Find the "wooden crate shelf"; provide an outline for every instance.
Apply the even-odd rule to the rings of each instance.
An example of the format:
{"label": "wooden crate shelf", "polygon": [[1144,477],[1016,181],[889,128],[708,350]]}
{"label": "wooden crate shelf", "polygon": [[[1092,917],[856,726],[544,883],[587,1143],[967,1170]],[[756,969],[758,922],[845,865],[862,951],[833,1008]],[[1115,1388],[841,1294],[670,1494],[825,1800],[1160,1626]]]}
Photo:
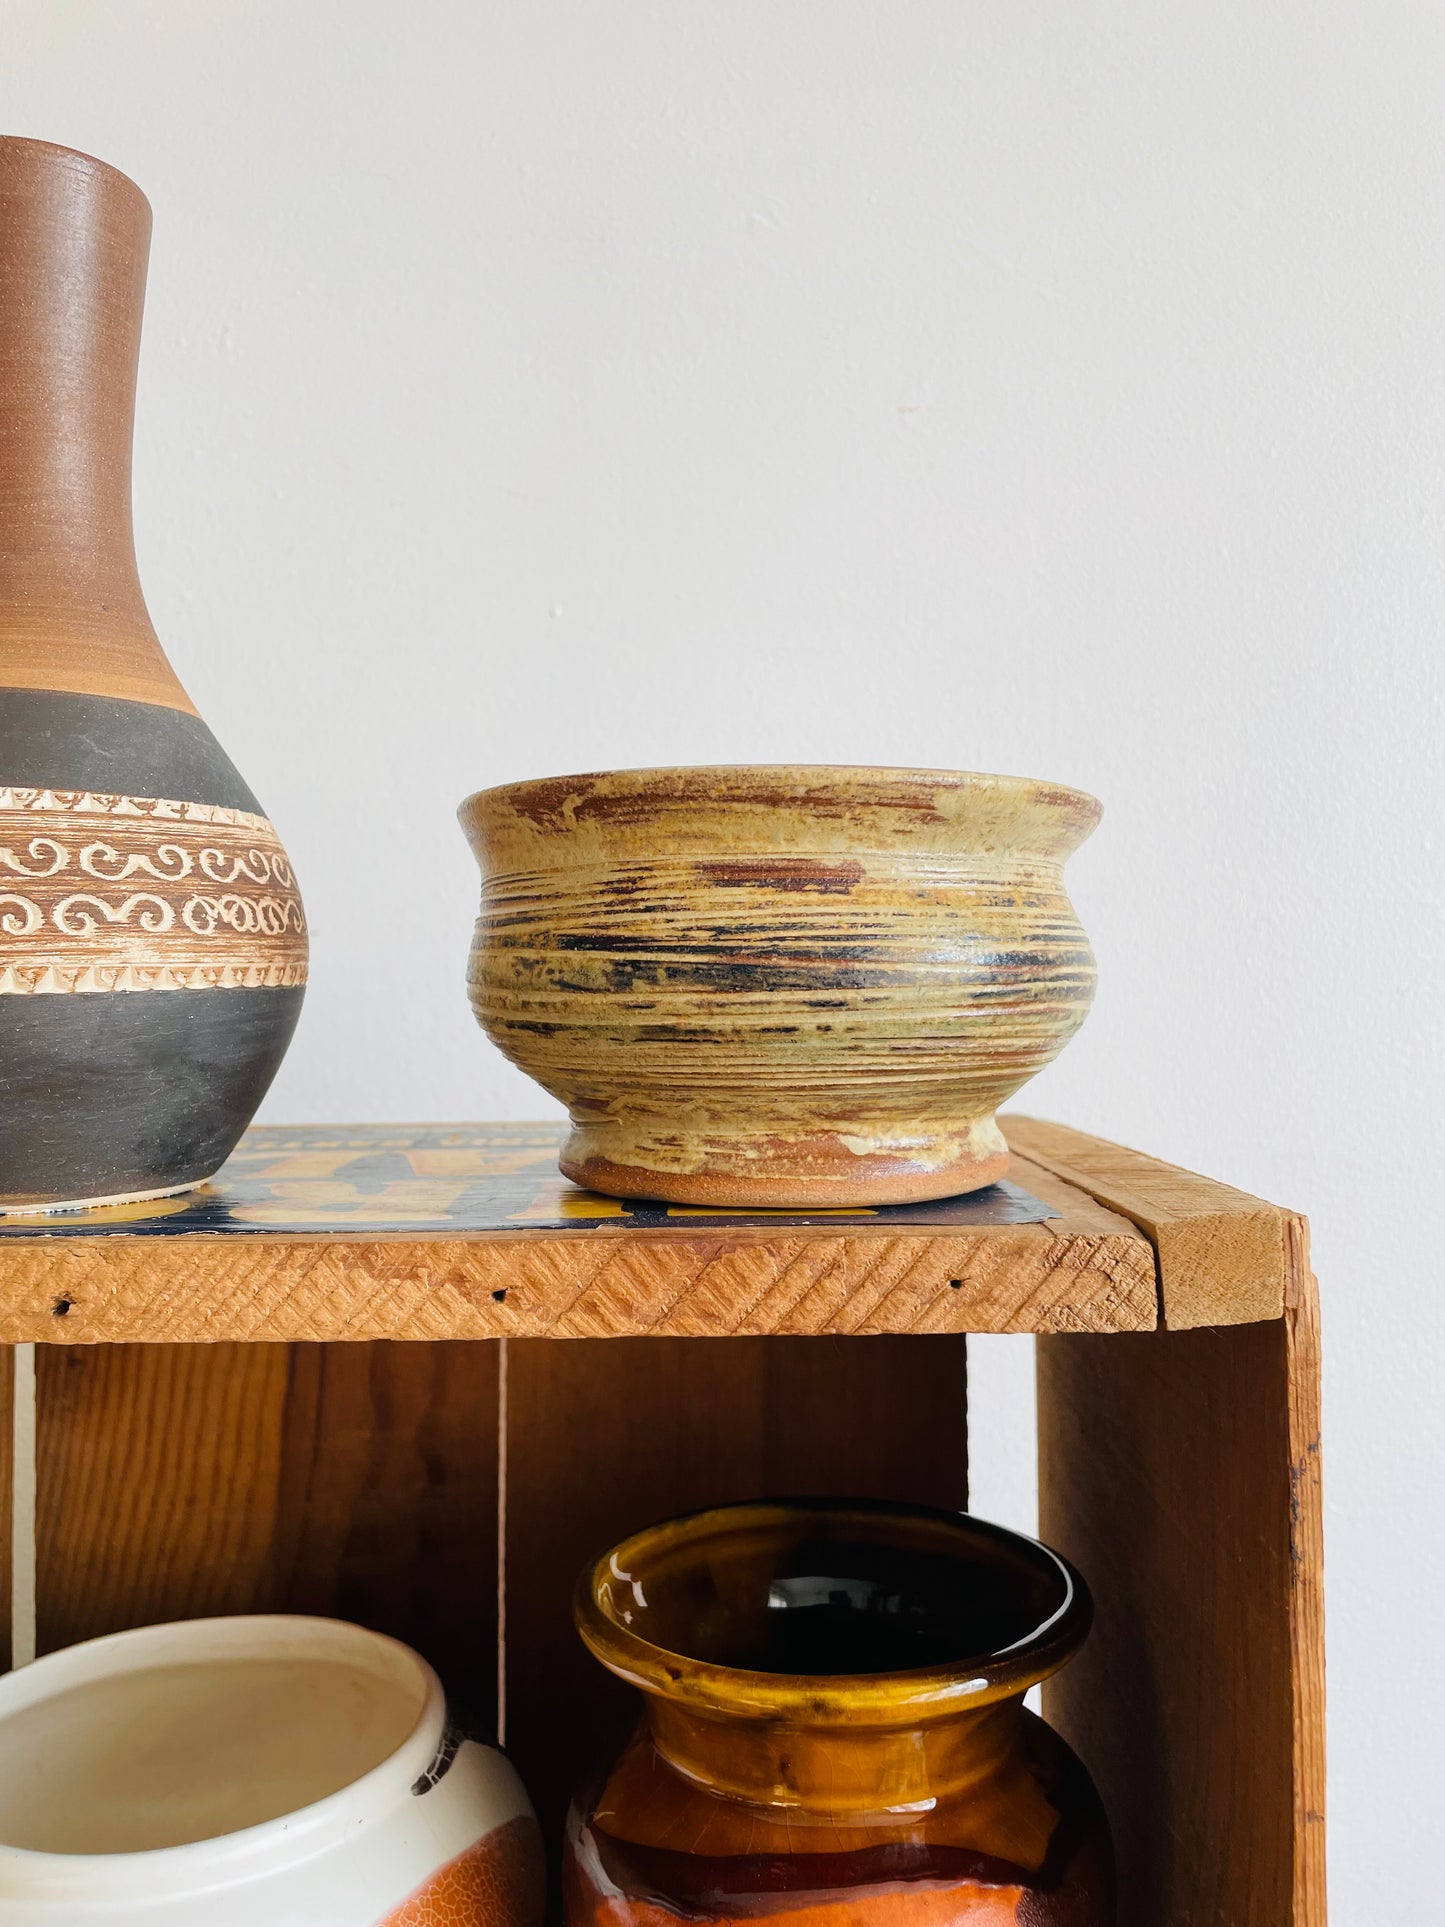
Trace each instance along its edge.
{"label": "wooden crate shelf", "polygon": [[[966,1333],[1037,1332],[1042,1531],[1091,1577],[1099,1609],[1094,1637],[1046,1698],[1046,1710],[1095,1770],[1121,1846],[1122,1927],[1323,1927],[1323,1685],[1316,1301],[1303,1219],[1252,1197],[1053,1124],[1009,1119],[1013,1221],[982,1222],[925,1207],[864,1217],[731,1219],[579,1205],[551,1177],[557,1134],[547,1125],[256,1129],[208,1196],[75,1224],[10,1220],[0,1227],[0,1342],[35,1345],[34,1634],[42,1652],[104,1630],[192,1614],[275,1609],[338,1613],[412,1640],[485,1729],[505,1721],[509,1746],[553,1832],[577,1761],[627,1712],[628,1698],[584,1654],[568,1622],[571,1580],[587,1555],[644,1523],[698,1505],[792,1490],[967,1504]],[[9,1492],[10,1425],[0,1425],[0,1492]]]}
{"label": "wooden crate shelf", "polygon": [[1175,1328],[1280,1317],[1304,1254],[1298,1219],[1257,1199],[1050,1124],[1010,1120],[1011,1180],[1056,1215],[1031,1223],[959,1224],[929,1207],[811,1219],[674,1212],[641,1225],[615,1205],[595,1223],[556,1222],[579,1205],[554,1176],[559,1133],[549,1126],[256,1128],[199,1206],[182,1199],[113,1211],[103,1222],[13,1218],[0,1224],[0,1343],[185,1342],[480,1338],[1141,1331],[1162,1321]]}

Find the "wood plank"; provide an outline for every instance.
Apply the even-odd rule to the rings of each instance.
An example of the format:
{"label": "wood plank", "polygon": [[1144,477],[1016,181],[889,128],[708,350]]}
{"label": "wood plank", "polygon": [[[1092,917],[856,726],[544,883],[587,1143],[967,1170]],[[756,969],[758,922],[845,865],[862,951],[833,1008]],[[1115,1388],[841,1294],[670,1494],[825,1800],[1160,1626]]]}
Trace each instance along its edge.
{"label": "wood plank", "polygon": [[1322,1473],[1321,1348],[1318,1288],[1310,1264],[1307,1222],[1300,1217],[1290,1220],[1291,1268],[1285,1322],[1291,1510],[1291,1591],[1293,1828],[1294,1927],[1326,1927],[1326,1742],[1324,1547]]}
{"label": "wood plank", "polygon": [[1011,1150],[1052,1171],[1135,1224],[1148,1236],[1157,1254],[1164,1323],[1174,1330],[1279,1318],[1284,1311],[1291,1263],[1290,1240],[1299,1236],[1299,1217],[1236,1189],[1060,1125],[1017,1115],[1001,1119]]}
{"label": "wood plank", "polygon": [[565,1184],[556,1171],[558,1128],[550,1125],[254,1126],[214,1183],[186,1196],[43,1222],[0,1221],[0,1342],[274,1342],[551,1336],[824,1334],[1148,1329],[1157,1321],[1154,1248],[1135,1224],[1028,1159],[1017,1159],[1010,1186],[973,1198],[849,1215],[715,1214],[598,1198]]}
{"label": "wood plank", "polygon": [[1291,1304],[1283,1319],[1218,1329],[1109,1337],[1050,1337],[1039,1342],[1041,1534],[1073,1558],[1093,1584],[1099,1616],[1084,1653],[1045,1692],[1045,1711],[1094,1771],[1114,1826],[1121,1871],[1121,1927],[1324,1927],[1323,1643],[1317,1298],[1298,1246]]}
{"label": "wood plank", "polygon": [[8,1670],[12,1663],[12,1626],[14,1551],[13,1493],[15,1462],[15,1358],[13,1347],[0,1347],[0,1671]]}
{"label": "wood plank", "polygon": [[1044,1223],[908,1235],[880,1229],[690,1230],[685,1227],[543,1235],[511,1233],[470,1240],[224,1237],[12,1240],[0,1246],[0,1341],[53,1344],[541,1337],[794,1335],[1152,1329],[1157,1317],[1154,1250],[1134,1226],[1038,1172],[1037,1182],[1071,1204],[1066,1217]]}
{"label": "wood plank", "polygon": [[965,1340],[877,1337],[866,1339],[633,1340],[560,1346],[532,1340],[508,1345],[506,1652],[509,1748],[533,1794],[554,1850],[571,1785],[636,1716],[636,1696],[613,1680],[584,1651],[570,1621],[571,1592],[586,1560],[635,1529],[688,1509],[764,1495],[806,1494],[882,1496],[961,1507],[967,1499]]}
{"label": "wood plank", "polygon": [[453,1692],[490,1727],[495,1686],[497,1346],[296,1345],[48,1347],[37,1354],[37,1633],[41,1652],[122,1627],[218,1613],[290,1610],[344,1617],[408,1639],[433,1661]]}

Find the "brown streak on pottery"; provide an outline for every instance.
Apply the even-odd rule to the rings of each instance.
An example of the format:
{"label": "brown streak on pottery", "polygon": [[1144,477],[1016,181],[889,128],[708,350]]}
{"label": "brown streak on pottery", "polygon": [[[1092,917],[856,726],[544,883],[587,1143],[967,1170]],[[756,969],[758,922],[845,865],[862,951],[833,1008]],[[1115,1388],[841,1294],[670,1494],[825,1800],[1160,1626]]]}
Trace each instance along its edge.
{"label": "brown streak on pottery", "polygon": [[488,1036],[517,1064],[567,1105],[574,1125],[560,1168],[589,1189],[698,1205],[817,1207],[921,1201],[981,1188],[1004,1175],[1008,1153],[993,1117],[999,1105],[1057,1053],[1085,1017],[1095,985],[1093,957],[1063,888],[1062,864],[1099,820],[1095,800],[1048,783],[968,773],[822,767],[631,770],[523,783],[477,793],[459,812],[484,876],[469,977],[473,1007]]}

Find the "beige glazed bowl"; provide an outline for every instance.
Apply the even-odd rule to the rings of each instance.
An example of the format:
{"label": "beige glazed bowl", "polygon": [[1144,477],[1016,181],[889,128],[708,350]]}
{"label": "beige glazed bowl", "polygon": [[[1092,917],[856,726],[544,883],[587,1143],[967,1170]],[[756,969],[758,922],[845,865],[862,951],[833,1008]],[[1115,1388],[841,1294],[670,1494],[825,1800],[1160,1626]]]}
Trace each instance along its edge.
{"label": "beige glazed bowl", "polygon": [[714,1206],[829,1207],[925,1200],[978,1189],[1004,1175],[1008,1154],[994,1114],[1078,1029],[1093,997],[1095,961],[1063,887],[1062,864],[1097,824],[1101,807],[1088,795],[1042,782],[969,773],[829,767],[722,767],[611,772],[525,782],[476,793],[459,812],[484,880],[470,963],[470,1000],[485,1031],[507,1056],[569,1107],[573,1127],[560,1163],[567,1177],[600,1192]]}

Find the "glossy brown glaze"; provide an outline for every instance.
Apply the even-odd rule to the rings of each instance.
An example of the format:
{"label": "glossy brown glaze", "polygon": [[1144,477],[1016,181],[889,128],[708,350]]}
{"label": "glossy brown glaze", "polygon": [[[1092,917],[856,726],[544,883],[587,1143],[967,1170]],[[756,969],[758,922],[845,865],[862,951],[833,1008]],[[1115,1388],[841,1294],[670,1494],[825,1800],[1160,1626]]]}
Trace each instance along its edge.
{"label": "glossy brown glaze", "polygon": [[874,1504],[822,1501],[724,1508],[639,1533],[599,1560],[579,1582],[575,1616],[593,1654],[644,1693],[645,1719],[616,1762],[579,1796],[569,1822],[563,1882],[569,1927],[670,1927],[680,1918],[738,1922],[783,1914],[798,1927],[940,1927],[963,1918],[985,1927],[1108,1927],[1113,1919],[1112,1863],[1107,1827],[1087,1775],[1062,1740],[1022,1706],[1026,1690],[1067,1662],[1087,1630],[1091,1607],[1078,1575],[1047,1549],[961,1515]]}
{"label": "glossy brown glaze", "polygon": [[602,1192],[723,1206],[820,1207],[907,1202],[952,1195],[996,1181],[1008,1167],[995,1109],[1059,1050],[1084,1018],[1093,994],[1094,960],[1063,889],[1062,864],[1098,821],[1099,805],[1082,794],[1027,780],[942,772],[794,767],[632,771],[519,784],[474,795],[460,813],[484,876],[471,964],[471,998],[482,1027],[509,1057],[567,1104],[574,1125],[561,1168],[577,1182]]}

